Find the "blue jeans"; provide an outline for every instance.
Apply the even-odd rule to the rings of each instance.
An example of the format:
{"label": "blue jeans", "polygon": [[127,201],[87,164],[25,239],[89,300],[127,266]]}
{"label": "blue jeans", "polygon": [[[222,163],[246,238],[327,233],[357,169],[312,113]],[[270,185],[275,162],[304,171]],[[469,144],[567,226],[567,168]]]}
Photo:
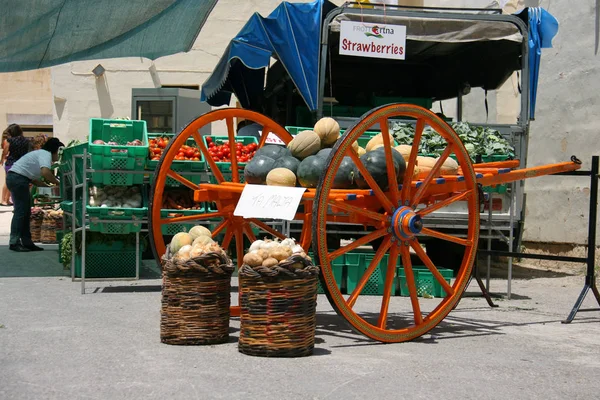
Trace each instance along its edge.
{"label": "blue jeans", "polygon": [[12,195],[14,207],[14,213],[11,224],[10,240],[9,241],[10,245],[14,245],[20,243],[24,246],[32,246],[30,227],[31,207],[31,198],[29,186],[31,182],[29,178],[9,171],[6,178],[6,184]]}

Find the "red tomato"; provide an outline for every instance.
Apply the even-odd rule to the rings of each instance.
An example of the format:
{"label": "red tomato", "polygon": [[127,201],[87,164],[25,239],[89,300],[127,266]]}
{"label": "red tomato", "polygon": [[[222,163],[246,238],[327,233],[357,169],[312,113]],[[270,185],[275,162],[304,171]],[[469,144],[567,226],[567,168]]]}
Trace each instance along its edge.
{"label": "red tomato", "polygon": [[240,157],[239,161],[242,162],[246,162],[248,161],[248,157],[247,156],[244,156]]}
{"label": "red tomato", "polygon": [[193,149],[189,148],[188,148],[183,152],[185,152],[185,156],[189,158],[191,158],[193,157],[195,153]]}
{"label": "red tomato", "polygon": [[208,143],[212,143],[212,141],[213,141],[211,137],[207,136],[205,136],[206,142]]}
{"label": "red tomato", "polygon": [[209,142],[209,146],[207,147],[212,148],[216,147],[214,146],[216,145],[212,142]]}
{"label": "red tomato", "polygon": [[224,156],[224,152],[222,151],[218,151],[216,154],[218,158],[223,158]]}

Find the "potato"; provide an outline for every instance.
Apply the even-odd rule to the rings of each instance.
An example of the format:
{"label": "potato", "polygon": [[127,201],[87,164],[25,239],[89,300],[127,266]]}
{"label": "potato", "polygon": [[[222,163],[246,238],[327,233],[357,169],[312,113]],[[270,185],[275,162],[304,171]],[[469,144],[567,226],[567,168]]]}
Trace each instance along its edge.
{"label": "potato", "polygon": [[274,258],[267,258],[262,262],[262,266],[271,268],[272,267],[276,266],[278,264],[278,260]]}
{"label": "potato", "polygon": [[252,267],[260,266],[263,262],[263,258],[259,255],[255,253],[247,253],[243,258],[243,263],[248,265]]}

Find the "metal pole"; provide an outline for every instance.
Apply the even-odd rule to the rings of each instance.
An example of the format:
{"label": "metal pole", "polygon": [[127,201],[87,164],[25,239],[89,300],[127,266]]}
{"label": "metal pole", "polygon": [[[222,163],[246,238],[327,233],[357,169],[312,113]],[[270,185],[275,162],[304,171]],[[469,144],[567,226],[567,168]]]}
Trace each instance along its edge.
{"label": "metal pole", "polygon": [[[513,196],[514,191],[515,187],[514,186],[514,181],[510,185],[511,191],[510,213],[509,232],[509,236],[508,251],[511,252],[513,251],[513,232],[514,218],[515,196]],[[507,299],[510,300],[511,298],[511,284],[512,278],[513,258],[509,256],[508,260],[507,293]]]}
{"label": "metal pole", "polygon": [[[86,214],[87,194],[87,151],[88,150],[84,149],[83,154],[83,160],[82,165],[83,169],[82,174],[83,178],[81,215],[82,227],[82,233],[81,237],[82,242],[81,265],[81,293],[85,295],[85,283],[86,255]],[[74,203],[75,205],[75,198]]]}
{"label": "metal pole", "polygon": [[136,280],[139,280],[139,269],[140,255],[140,251],[139,232],[136,232],[136,268]]}
{"label": "metal pole", "polygon": [[76,195],[76,172],[75,174],[76,162],[75,156],[73,153],[72,158],[72,169],[68,173],[71,177],[72,202],[71,215],[71,230],[72,234],[71,249],[71,277],[73,281],[75,278],[75,268],[76,246],[76,201],[75,203]]}
{"label": "metal pole", "polygon": [[[488,229],[487,250],[491,252],[492,232],[492,193],[488,193]],[[486,259],[487,263],[486,282],[486,290],[489,291],[490,289],[491,259],[491,255],[489,252]]]}

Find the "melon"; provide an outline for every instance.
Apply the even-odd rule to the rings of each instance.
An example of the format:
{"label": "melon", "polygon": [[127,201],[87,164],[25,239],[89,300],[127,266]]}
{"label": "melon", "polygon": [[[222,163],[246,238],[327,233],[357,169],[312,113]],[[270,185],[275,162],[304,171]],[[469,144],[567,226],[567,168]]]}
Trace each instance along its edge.
{"label": "melon", "polygon": [[205,227],[201,225],[196,225],[198,226],[195,226],[188,232],[191,236],[193,240],[195,240],[199,237],[202,236],[206,236],[211,237],[212,235],[211,231]]}
{"label": "melon", "polygon": [[458,171],[459,165],[457,161],[449,157],[444,161],[440,170],[442,175],[457,175]]}
{"label": "melon", "polygon": [[330,154],[332,150],[331,148],[325,148],[323,149],[322,149],[316,154],[317,156],[326,158],[329,157]]}
{"label": "melon", "polygon": [[[388,189],[388,182],[385,152],[385,148],[381,147],[377,149],[366,153],[360,159],[362,163],[378,185],[384,191]],[[396,173],[397,182],[401,183],[403,179],[406,167],[406,163],[400,154],[396,150],[392,149],[393,162]],[[370,187],[356,166],[355,168],[355,180],[359,188],[365,189]]]}
{"label": "melon", "polygon": [[[436,158],[430,157],[421,156],[417,156],[417,164],[419,168],[418,179],[424,179],[428,176],[431,171],[437,160]],[[439,176],[439,171],[437,175],[435,176]]]}
{"label": "melon", "polygon": [[354,174],[355,176],[354,168],[355,166],[350,156],[346,156],[342,160],[334,178],[333,188],[338,189],[350,189],[354,187]]}
{"label": "melon", "polygon": [[176,253],[184,246],[189,245],[191,246],[193,242],[192,236],[190,234],[183,232],[179,232],[181,233],[178,233],[173,237],[169,246],[172,253]]}
{"label": "melon", "polygon": [[285,168],[291,171],[295,174],[300,163],[300,160],[290,155],[291,156],[284,156],[276,160],[273,166],[275,168]]}
{"label": "melon", "polygon": [[412,150],[412,146],[410,145],[399,145],[393,148],[398,151],[403,157],[405,161],[408,161]]}
{"label": "melon", "polygon": [[308,157],[301,162],[298,168],[297,175],[298,181],[301,186],[309,188],[315,188],[317,185],[321,175],[325,169],[327,160],[325,158],[314,155]]}
{"label": "melon", "polygon": [[255,156],[263,155],[276,160],[282,157],[291,156],[291,154],[288,148],[284,146],[280,145],[268,144],[256,150]]}
{"label": "melon", "polygon": [[244,174],[245,182],[251,184],[265,184],[267,174],[274,168],[275,160],[269,157],[262,155],[255,155],[249,163],[245,166],[244,170]]}
{"label": "melon", "polygon": [[288,144],[288,148],[291,152],[291,155],[301,160],[302,160],[312,155],[315,155],[321,148],[321,141],[319,136],[315,132],[306,130],[307,131],[302,131],[294,137],[294,139]]}
{"label": "melon", "polygon": [[[367,152],[374,150],[375,146],[379,144],[383,145],[383,137],[382,133],[379,133],[372,138],[370,139],[365,148]],[[394,142],[393,138],[391,134],[389,134],[390,140],[390,142],[393,146]]]}
{"label": "melon", "polygon": [[359,146],[358,149],[357,153],[359,157],[360,157],[365,154],[366,154],[366,150],[363,148]]}
{"label": "melon", "polygon": [[328,117],[324,117],[317,121],[314,127],[314,131],[320,138],[322,147],[331,147],[337,141],[340,136],[340,127],[338,123],[332,118]]}
{"label": "melon", "polygon": [[203,235],[198,237],[193,241],[192,246],[195,248],[199,246],[207,245],[213,243],[214,243],[214,241],[211,236],[207,236]]}
{"label": "melon", "polygon": [[267,185],[274,186],[281,186],[296,187],[296,177],[294,173],[288,169],[284,168],[275,168],[268,173],[266,180]]}

